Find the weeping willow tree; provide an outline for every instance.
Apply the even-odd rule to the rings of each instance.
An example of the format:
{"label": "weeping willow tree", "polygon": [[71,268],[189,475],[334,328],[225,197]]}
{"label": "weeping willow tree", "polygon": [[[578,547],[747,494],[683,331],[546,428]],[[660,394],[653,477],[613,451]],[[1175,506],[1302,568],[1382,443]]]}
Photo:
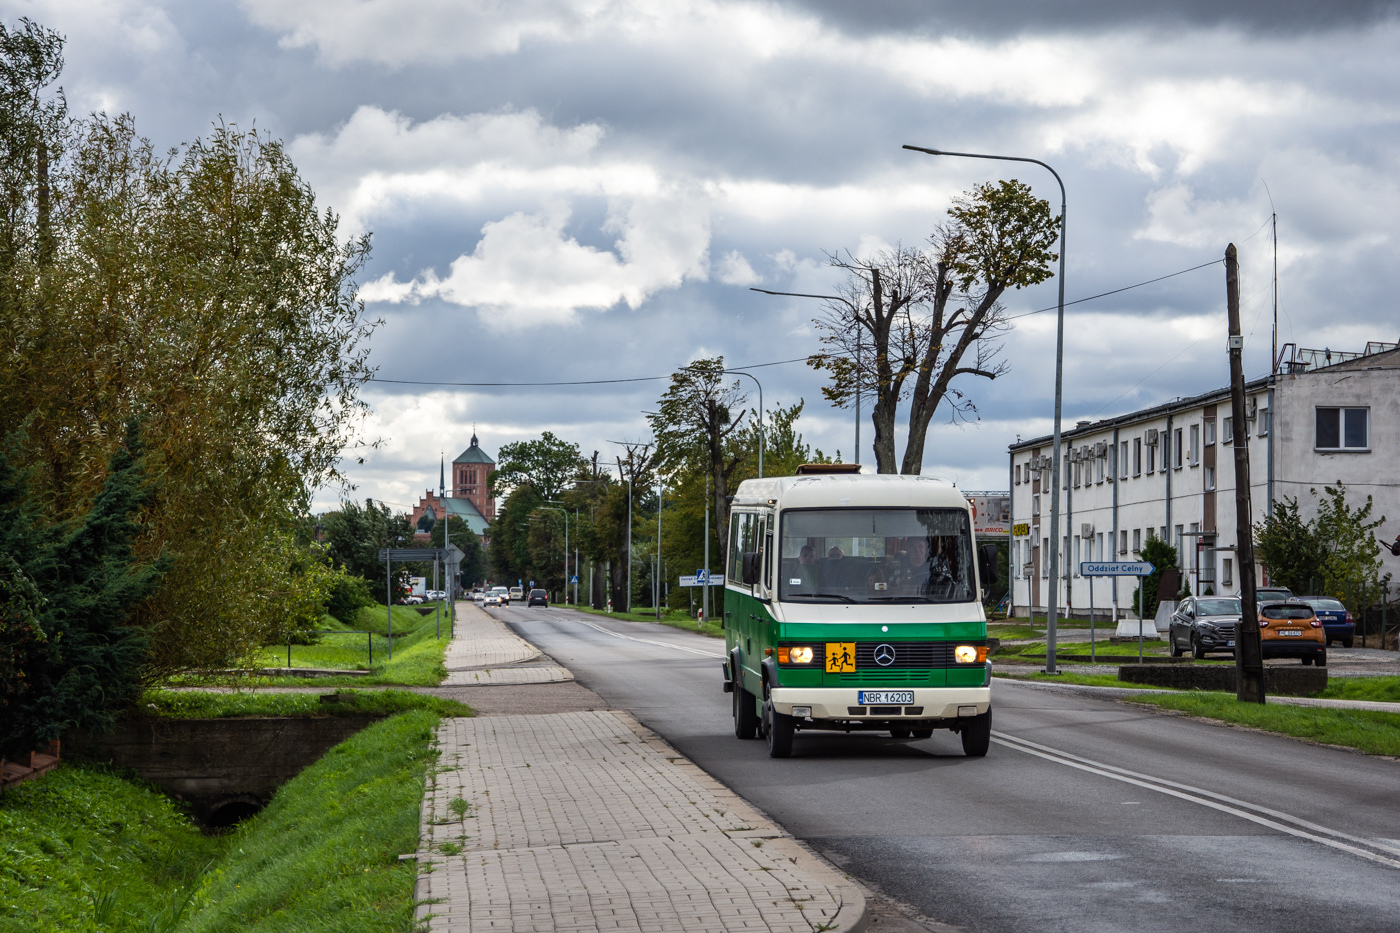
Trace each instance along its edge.
{"label": "weeping willow tree", "polygon": [[25,430],[24,465],[45,512],[57,521],[85,514],[102,488],[127,422],[140,420],[151,487],[138,516],[137,558],[167,560],[164,581],[130,616],[149,639],[148,672],[228,664],[286,627],[287,608],[303,592],[304,550],[294,535],[310,489],[338,479],[338,465],[365,409],[357,390],[369,375],[366,340],[374,324],[366,321],[352,281],[368,255],[368,238],[342,239],[335,214],[322,209],[277,140],[217,123],[208,136],[161,154],[137,134],[130,115],[71,118],[56,80],[62,68],[62,38],[28,21],[0,36],[0,339],[0,431]]}

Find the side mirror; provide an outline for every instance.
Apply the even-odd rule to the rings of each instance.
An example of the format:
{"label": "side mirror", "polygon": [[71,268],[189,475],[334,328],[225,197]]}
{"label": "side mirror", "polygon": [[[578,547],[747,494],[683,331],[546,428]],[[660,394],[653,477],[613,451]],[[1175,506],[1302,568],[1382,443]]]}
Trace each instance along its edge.
{"label": "side mirror", "polygon": [[758,582],[760,575],[759,557],[761,552],[744,552],[742,556],[742,562],[741,579],[743,584],[751,586]]}
{"label": "side mirror", "polygon": [[983,588],[990,588],[998,583],[999,558],[998,547],[994,544],[982,544],[978,550],[978,565],[980,581]]}

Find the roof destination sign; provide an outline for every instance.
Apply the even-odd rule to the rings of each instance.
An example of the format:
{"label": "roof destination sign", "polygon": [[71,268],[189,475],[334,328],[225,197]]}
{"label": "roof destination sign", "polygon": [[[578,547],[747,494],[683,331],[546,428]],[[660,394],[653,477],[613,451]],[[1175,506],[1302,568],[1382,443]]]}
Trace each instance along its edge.
{"label": "roof destination sign", "polygon": [[1153,573],[1155,569],[1154,565],[1147,561],[1129,562],[1097,562],[1083,561],[1080,565],[1080,575],[1085,576],[1133,576],[1144,577]]}

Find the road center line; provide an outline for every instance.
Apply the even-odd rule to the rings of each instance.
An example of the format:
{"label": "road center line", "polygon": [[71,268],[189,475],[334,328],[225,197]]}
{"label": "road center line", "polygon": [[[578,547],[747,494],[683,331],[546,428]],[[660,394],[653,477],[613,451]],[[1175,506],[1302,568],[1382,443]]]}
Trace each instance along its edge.
{"label": "road center line", "polygon": [[708,658],[723,660],[724,654],[715,654],[691,647],[653,641],[634,637],[611,631],[587,620],[575,618],[571,620],[589,627],[599,632],[614,637],[644,644],[687,652]]}
{"label": "road center line", "polygon": [[[994,732],[992,742],[1049,761],[1217,810],[1283,833],[1306,839],[1394,868],[1400,868],[1400,860],[1360,848],[1362,844],[1390,852],[1396,851],[1387,846],[1312,824],[1305,824],[1318,831],[1312,832],[1250,810],[1265,810],[1242,801],[1224,802],[1232,799],[1195,787],[1120,769],[1001,733]],[[1283,814],[1267,810],[1283,819],[1292,819]]]}

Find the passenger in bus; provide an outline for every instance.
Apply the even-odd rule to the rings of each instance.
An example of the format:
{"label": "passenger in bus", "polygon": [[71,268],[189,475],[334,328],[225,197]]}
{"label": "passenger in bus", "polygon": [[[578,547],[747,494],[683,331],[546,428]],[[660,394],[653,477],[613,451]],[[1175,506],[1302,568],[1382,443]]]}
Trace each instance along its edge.
{"label": "passenger in bus", "polygon": [[803,545],[799,553],[797,564],[788,583],[803,590],[816,590],[817,584],[816,549],[811,545]]}

